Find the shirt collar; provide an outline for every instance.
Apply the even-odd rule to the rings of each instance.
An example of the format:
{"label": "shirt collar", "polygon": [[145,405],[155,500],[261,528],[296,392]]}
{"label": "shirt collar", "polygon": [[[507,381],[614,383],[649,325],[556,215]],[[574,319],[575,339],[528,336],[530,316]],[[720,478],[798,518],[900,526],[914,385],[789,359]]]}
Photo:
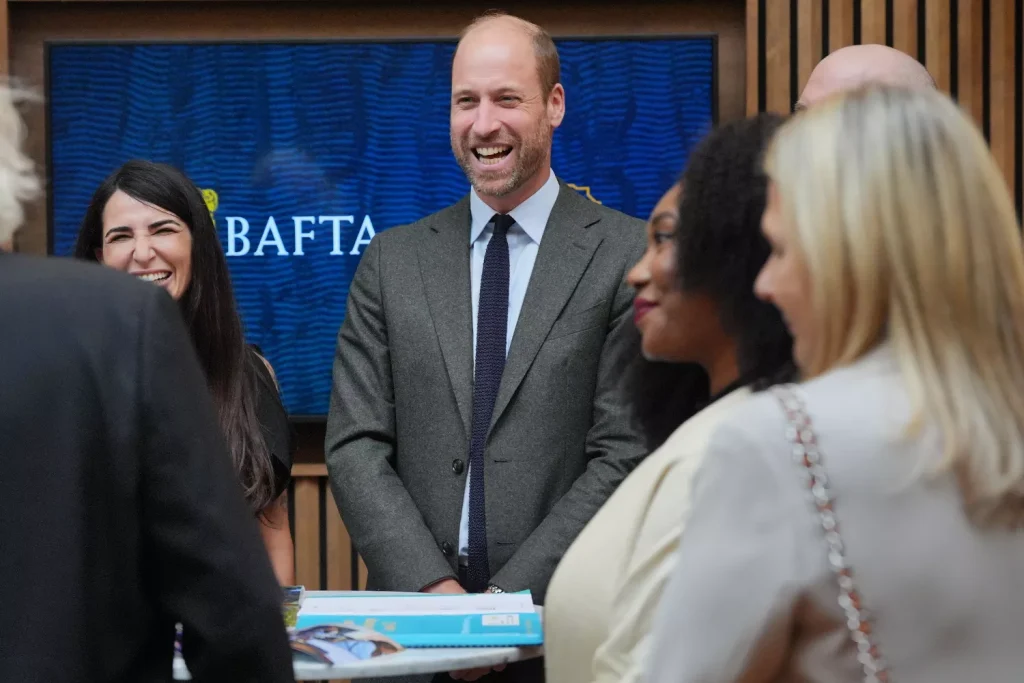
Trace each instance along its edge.
{"label": "shirt collar", "polygon": [[[536,244],[540,243],[550,215],[557,200],[560,189],[556,176],[552,170],[547,181],[540,189],[510,212],[513,219]],[[470,245],[475,242],[496,212],[484,203],[474,188],[470,196],[471,222]]]}

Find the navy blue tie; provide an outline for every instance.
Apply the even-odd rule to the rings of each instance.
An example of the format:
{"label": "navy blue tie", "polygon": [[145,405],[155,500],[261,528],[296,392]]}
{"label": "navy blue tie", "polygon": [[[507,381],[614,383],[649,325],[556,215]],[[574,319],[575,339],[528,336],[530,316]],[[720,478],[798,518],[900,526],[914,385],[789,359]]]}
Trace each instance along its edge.
{"label": "navy blue tie", "polygon": [[516,222],[508,215],[497,214],[492,218],[493,232],[485,253],[478,304],[474,372],[472,423],[470,451],[469,552],[466,590],[470,592],[481,592],[486,589],[490,578],[486,529],[484,469],[484,451],[506,358],[506,349],[510,269],[507,230]]}

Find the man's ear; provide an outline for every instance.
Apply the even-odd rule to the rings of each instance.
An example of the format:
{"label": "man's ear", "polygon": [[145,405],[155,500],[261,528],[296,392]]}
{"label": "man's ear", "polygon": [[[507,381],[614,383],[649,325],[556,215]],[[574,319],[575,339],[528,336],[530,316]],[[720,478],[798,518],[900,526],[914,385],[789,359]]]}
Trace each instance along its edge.
{"label": "man's ear", "polygon": [[565,112],[565,92],[563,86],[559,83],[554,86],[548,97],[547,104],[547,113],[550,125],[554,128],[558,127],[564,118]]}

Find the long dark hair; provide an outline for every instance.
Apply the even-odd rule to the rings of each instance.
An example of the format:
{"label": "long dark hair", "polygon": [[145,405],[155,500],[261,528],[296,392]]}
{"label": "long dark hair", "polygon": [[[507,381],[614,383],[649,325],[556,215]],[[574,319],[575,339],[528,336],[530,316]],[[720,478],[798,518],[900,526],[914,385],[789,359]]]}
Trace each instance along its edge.
{"label": "long dark hair", "polygon": [[[760,228],[767,197],[768,180],[761,167],[762,155],[784,117],[767,113],[721,125],[706,136],[696,147],[680,180],[682,187],[675,240],[679,286],[684,291],[700,292],[715,301],[722,330],[736,341],[740,383],[757,390],[795,377],[795,367],[792,361],[792,339],[776,307],[755,297],[754,282],[770,253],[770,247]],[[657,363],[641,358],[632,367],[627,383],[632,398],[634,418],[648,436],[649,447],[660,445],[681,424],[711,401],[707,375],[698,365],[686,363]]]}
{"label": "long dark hair", "polygon": [[261,512],[273,501],[274,489],[273,463],[257,417],[258,389],[256,375],[247,363],[260,362],[246,346],[240,318],[237,312],[227,264],[213,220],[200,191],[185,175],[172,166],[143,160],[131,160],[107,177],[95,192],[82,223],[73,255],[78,259],[98,261],[97,251],[102,247],[103,212],[111,196],[119,190],[140,201],[175,214],[188,226],[192,237],[191,280],[178,303],[210,388],[219,416],[219,420],[248,502],[254,511]]}

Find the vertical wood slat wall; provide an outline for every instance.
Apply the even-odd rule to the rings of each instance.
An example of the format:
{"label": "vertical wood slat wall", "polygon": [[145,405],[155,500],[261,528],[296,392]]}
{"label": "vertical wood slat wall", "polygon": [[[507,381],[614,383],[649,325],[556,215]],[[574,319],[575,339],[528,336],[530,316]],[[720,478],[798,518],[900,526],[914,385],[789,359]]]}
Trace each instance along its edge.
{"label": "vertical wood slat wall", "polygon": [[293,468],[293,476],[289,492],[289,515],[294,544],[296,582],[310,590],[360,590],[366,587],[366,567],[353,548],[330,489],[325,464],[296,464]]}
{"label": "vertical wood slat wall", "polygon": [[928,68],[941,90],[952,96],[972,116],[988,140],[1020,212],[1024,207],[1022,192],[1024,117],[1022,98],[1024,91],[1024,0],[747,0],[747,114],[763,111],[790,112],[817,61],[840,47],[854,44],[883,43],[914,56]]}
{"label": "vertical wood slat wall", "polygon": [[[366,568],[352,546],[350,538],[344,526],[333,497],[324,464],[295,464],[292,471],[292,480],[289,486],[289,516],[294,545],[296,583],[305,586],[307,590],[356,590],[365,588]],[[350,681],[332,680],[319,683],[351,683]]]}

